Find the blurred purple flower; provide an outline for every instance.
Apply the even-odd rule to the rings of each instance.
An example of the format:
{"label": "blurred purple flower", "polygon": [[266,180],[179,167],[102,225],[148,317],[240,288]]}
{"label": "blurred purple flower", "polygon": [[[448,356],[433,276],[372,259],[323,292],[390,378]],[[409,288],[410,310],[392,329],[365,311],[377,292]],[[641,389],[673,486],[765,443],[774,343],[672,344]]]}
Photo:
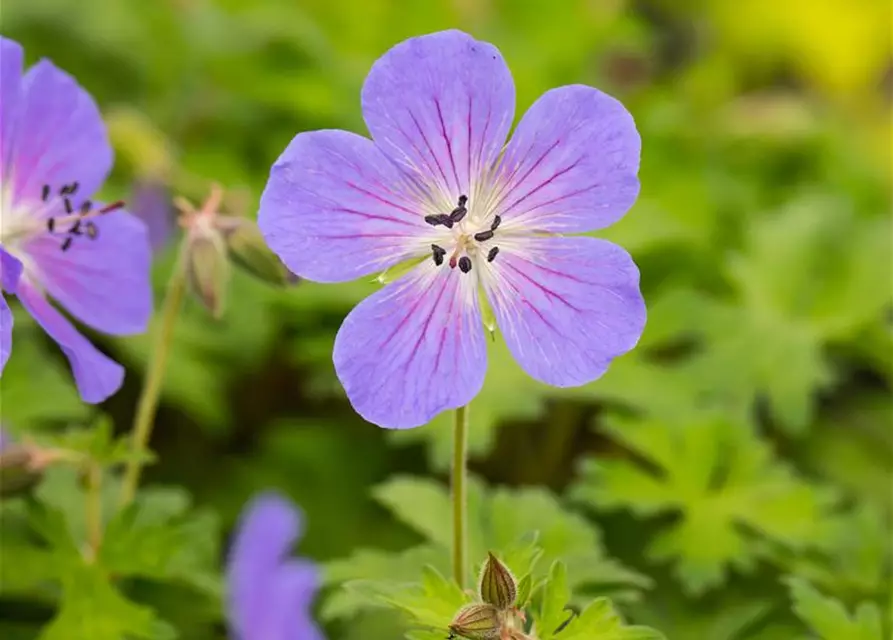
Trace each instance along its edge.
{"label": "blurred purple flower", "polygon": [[394,47],[373,65],[362,90],[362,109],[372,140],[345,131],[325,130],[298,134],[274,165],[260,205],[259,225],[268,243],[294,274],[321,282],[347,281],[414,258],[422,261],[401,278],[360,303],[346,318],[335,340],[334,366],[353,406],[367,420],[390,429],[421,426],[439,412],[467,404],[479,391],[485,378],[486,352],[480,292],[485,296],[515,358],[533,378],[560,387],[581,385],[602,376],[612,359],[635,347],[645,324],[645,312],[636,265],[622,248],[603,240],[562,234],[593,231],[617,222],[632,205],[639,192],[638,170],[641,143],[631,115],[617,100],[593,88],[579,85],[560,87],[541,95],[519,122],[509,143],[504,145],[514,117],[515,95],[512,77],[498,49],[455,30],[410,39]]}
{"label": "blurred purple flower", "polygon": [[[0,207],[3,213],[0,225],[0,244],[3,250],[3,290],[15,294],[26,309],[62,349],[70,362],[81,397],[89,403],[101,402],[116,391],[123,381],[124,369],[95,348],[47,299],[48,294],[88,326],[109,334],[122,335],[144,332],[151,314],[150,255],[145,225],[121,209],[122,202],[102,206],[87,199],[99,189],[112,165],[113,155],[97,105],[73,78],[43,59],[23,74],[23,50],[16,42],[0,37]],[[1,310],[0,352],[4,363],[11,350],[11,317],[4,301]],[[21,268],[20,278],[13,278],[14,271]]]}
{"label": "blurred purple flower", "polygon": [[133,214],[143,221],[147,228],[149,240],[153,253],[158,253],[165,247],[173,235],[174,227],[174,212],[168,187],[162,182],[146,179],[135,181],[133,186],[129,208]]}
{"label": "blurred purple flower", "polygon": [[322,640],[323,636],[311,618],[310,608],[320,581],[316,567],[310,562],[289,557],[290,549],[301,534],[301,517],[295,506],[278,493],[267,492],[257,497],[248,504],[241,518],[227,564],[228,604],[228,618],[235,640]]}

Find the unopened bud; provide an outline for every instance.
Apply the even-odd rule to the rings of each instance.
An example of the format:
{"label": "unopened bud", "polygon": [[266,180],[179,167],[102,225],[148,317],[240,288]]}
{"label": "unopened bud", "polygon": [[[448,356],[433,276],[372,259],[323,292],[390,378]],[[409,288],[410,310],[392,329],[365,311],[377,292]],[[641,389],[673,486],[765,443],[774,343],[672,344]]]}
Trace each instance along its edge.
{"label": "unopened bud", "polygon": [[452,632],[470,640],[493,640],[500,637],[501,631],[501,624],[499,612],[492,604],[477,604],[466,605],[458,613],[448,628]]}
{"label": "unopened bud", "polygon": [[213,230],[201,231],[195,230],[188,239],[186,273],[193,292],[216,319],[223,314],[226,293],[229,281],[230,271],[224,243],[219,233]]}
{"label": "unopened bud", "polygon": [[265,282],[280,286],[284,286],[297,282],[298,278],[292,274],[276,255],[268,247],[254,220],[232,218],[227,220],[226,244],[230,257],[235,264],[250,274]]}
{"label": "unopened bud", "polygon": [[41,465],[35,465],[31,449],[27,447],[18,445],[9,445],[0,450],[0,497],[7,498],[27,492],[39,482],[43,474]]}
{"label": "unopened bud", "polygon": [[514,606],[517,594],[517,583],[510,570],[490,552],[481,573],[479,589],[481,599],[485,602],[493,605],[500,610],[504,610]]}

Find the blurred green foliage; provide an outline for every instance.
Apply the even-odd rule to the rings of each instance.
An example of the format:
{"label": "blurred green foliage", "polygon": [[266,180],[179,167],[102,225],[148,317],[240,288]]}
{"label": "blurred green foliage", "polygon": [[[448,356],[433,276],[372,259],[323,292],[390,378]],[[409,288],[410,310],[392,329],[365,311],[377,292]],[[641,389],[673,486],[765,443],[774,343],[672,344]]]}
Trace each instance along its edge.
{"label": "blurred green foliage", "polygon": [[[337,126],[364,132],[358,92],[370,64],[393,44],[414,35],[456,26],[499,46],[513,71],[520,114],[542,91],[565,83],[591,83],[621,98],[634,114],[644,140],[641,199],[627,217],[601,235],[627,246],[639,264],[650,317],[641,345],[591,386],[554,390],[528,379],[496,340],[484,391],[471,407],[474,484],[472,546],[475,563],[494,544],[504,551],[536,543],[541,577],[559,558],[569,565],[564,601],[578,606],[609,593],[631,622],[660,628],[668,638],[874,640],[891,637],[891,499],[893,452],[890,177],[890,7],[884,0],[607,1],[467,0],[42,0],[3,3],[0,31],[24,44],[30,62],[45,55],[78,78],[104,107],[119,159],[107,193],[126,196],[137,180],[159,182],[198,202],[213,180],[226,185],[230,212],[252,215],[270,166],[296,132]],[[354,416],[334,376],[330,351],[338,324],[352,305],[377,288],[373,281],[275,290],[235,273],[225,316],[216,322],[194,301],[181,315],[152,446],[158,456],[138,504],[107,523],[108,544],[97,563],[84,564],[83,486],[72,469],[50,470],[35,500],[3,503],[0,542],[0,634],[5,638],[120,638],[222,638],[219,571],[224,536],[246,498],[260,488],[278,486],[304,507],[308,530],[299,552],[326,563],[327,586],[318,607],[331,639],[398,638],[404,622],[372,603],[390,583],[417,582],[426,563],[446,571],[449,528],[444,475],[450,443],[447,415],[420,429],[388,434]],[[90,424],[96,410],[80,404],[56,347],[16,308],[15,347],[2,382],[2,421],[17,436],[60,437],[62,428]],[[105,406],[120,434],[128,428],[150,348],[149,338],[95,338],[129,367],[125,388]],[[159,295],[175,257],[170,245],[155,265]],[[611,606],[597,600],[584,615],[613,626]],[[113,501],[114,476],[103,485]]]}

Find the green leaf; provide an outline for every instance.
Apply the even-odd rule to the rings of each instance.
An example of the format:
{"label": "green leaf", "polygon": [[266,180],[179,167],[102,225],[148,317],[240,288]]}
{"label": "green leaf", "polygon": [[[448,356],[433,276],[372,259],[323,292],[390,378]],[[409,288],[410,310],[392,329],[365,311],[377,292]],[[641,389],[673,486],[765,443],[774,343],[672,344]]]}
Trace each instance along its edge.
{"label": "green leaf", "polygon": [[823,640],[883,640],[880,610],[875,603],[863,602],[857,607],[854,615],[850,615],[840,601],[824,596],[807,582],[798,578],[790,578],[786,581],[790,589],[794,612]]}
{"label": "green leaf", "polygon": [[696,595],[723,582],[730,565],[748,571],[763,552],[758,540],[746,532],[741,526],[795,550],[828,546],[832,524],[829,511],[834,502],[829,494],[809,486],[773,457],[771,449],[747,428],[715,418],[704,418],[699,421],[682,425],[646,419],[610,421],[607,429],[613,437],[649,463],[650,467],[626,459],[586,460],[581,481],[573,488],[574,497],[603,509],[627,508],[640,515],[679,514],[679,521],[662,529],[649,546],[648,555],[653,561],[671,561],[686,591]]}
{"label": "green leaf", "polygon": [[216,568],[219,552],[219,519],[211,512],[192,509],[188,494],[178,489],[151,488],[139,493],[134,503],[114,516],[107,525],[98,561],[112,574],[124,576],[136,576],[162,581],[178,581],[204,591],[215,598],[222,590]]}
{"label": "green leaf", "polygon": [[41,633],[40,640],[120,640],[125,637],[149,640],[166,640],[176,638],[177,634],[172,628],[158,619],[152,610],[135,604],[125,598],[113,587],[99,566],[74,565],[62,577],[62,592],[60,610],[54,619]]}

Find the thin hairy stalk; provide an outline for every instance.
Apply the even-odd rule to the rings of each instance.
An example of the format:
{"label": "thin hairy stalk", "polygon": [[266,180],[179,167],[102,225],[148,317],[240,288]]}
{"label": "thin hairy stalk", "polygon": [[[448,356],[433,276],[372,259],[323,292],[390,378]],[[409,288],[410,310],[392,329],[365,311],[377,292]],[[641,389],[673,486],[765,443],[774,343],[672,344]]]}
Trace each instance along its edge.
{"label": "thin hairy stalk", "polygon": [[[168,357],[172,344],[175,325],[182,305],[187,286],[185,266],[185,258],[188,239],[184,237],[175,267],[167,286],[167,290],[163,304],[160,323],[154,340],[149,367],[139,399],[131,433],[131,446],[134,454],[143,453],[150,438],[158,405]],[[125,506],[132,501],[137,489],[143,465],[143,455],[134,455],[128,462],[124,474],[121,495],[121,506]]]}
{"label": "thin hairy stalk", "polygon": [[456,409],[454,419],[454,446],[452,472],[453,539],[453,554],[452,559],[454,578],[460,587],[464,588],[466,583],[467,551],[467,455],[468,405]]}

